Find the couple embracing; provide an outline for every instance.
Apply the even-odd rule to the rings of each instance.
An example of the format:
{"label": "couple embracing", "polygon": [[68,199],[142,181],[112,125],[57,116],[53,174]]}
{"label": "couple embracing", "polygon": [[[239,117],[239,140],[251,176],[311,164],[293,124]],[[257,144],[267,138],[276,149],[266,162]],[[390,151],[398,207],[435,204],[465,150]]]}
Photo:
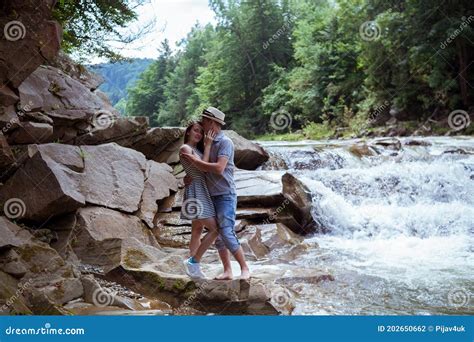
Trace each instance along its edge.
{"label": "couple embracing", "polygon": [[[219,280],[229,280],[233,278],[230,255],[231,253],[239,264],[241,269],[241,279],[248,279],[250,275],[245,259],[244,254],[234,230],[236,217],[237,201],[236,187],[234,181],[234,143],[221,131],[224,124],[225,114],[213,107],[209,107],[202,112],[201,122],[193,122],[186,128],[183,146],[180,149],[180,160],[186,173],[185,181],[185,190],[181,212],[181,218],[192,220],[192,233],[190,245],[190,257],[184,261],[186,272],[191,278],[205,278],[200,266],[201,258],[214,241],[224,269],[223,273],[214,279]],[[201,235],[205,227],[208,232],[201,241]],[[191,211],[190,207],[199,208]]]}

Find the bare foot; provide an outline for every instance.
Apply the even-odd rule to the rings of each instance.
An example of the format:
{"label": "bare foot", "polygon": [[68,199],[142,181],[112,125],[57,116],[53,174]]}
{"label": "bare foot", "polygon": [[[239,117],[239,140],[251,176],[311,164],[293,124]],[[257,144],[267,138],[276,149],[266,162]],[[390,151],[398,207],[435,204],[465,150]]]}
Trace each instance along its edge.
{"label": "bare foot", "polygon": [[248,269],[242,269],[241,274],[240,279],[248,280],[250,277],[250,273]]}
{"label": "bare foot", "polygon": [[225,272],[215,277],[214,280],[232,280],[233,278],[233,274],[230,272]]}

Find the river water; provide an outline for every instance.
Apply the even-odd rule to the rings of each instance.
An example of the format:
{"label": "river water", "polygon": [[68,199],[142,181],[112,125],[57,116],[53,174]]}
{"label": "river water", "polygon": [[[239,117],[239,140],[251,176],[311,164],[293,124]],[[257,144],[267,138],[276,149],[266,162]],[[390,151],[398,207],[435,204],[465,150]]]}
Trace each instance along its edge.
{"label": "river water", "polygon": [[[286,161],[287,169],[301,178],[313,193],[313,217],[331,232],[306,238],[310,248],[293,262],[303,267],[312,267],[325,270],[334,275],[336,281],[327,281],[316,284],[300,284],[294,314],[466,314],[474,314],[474,137],[425,137],[415,139],[423,145],[412,146],[408,143],[415,138],[400,138],[401,149],[374,144],[377,154],[360,158],[349,152],[349,147],[360,140],[350,140],[287,142],[259,142],[268,152]],[[373,143],[376,139],[367,141]]]}

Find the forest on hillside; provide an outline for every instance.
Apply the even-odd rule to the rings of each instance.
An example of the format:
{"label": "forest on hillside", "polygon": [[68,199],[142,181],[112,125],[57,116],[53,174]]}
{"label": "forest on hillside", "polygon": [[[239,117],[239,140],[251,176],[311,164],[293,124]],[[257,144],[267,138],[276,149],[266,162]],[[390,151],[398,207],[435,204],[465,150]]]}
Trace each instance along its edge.
{"label": "forest on hillside", "polygon": [[428,121],[445,120],[453,110],[472,112],[474,93],[474,7],[470,0],[297,0],[259,0],[251,1],[229,0],[210,0],[209,4],[217,17],[217,25],[195,25],[174,54],[167,40],[162,43],[159,56],[140,76],[135,85],[128,90],[128,98],[121,108],[129,115],[149,116],[152,126],[181,126],[209,105],[216,106],[227,114],[228,127],[250,137],[299,131],[314,138],[333,135],[337,130],[342,130],[348,135],[369,131],[394,119],[415,127]]}
{"label": "forest on hillside", "polygon": [[133,87],[138,77],[153,61],[152,59],[144,58],[134,58],[136,59],[112,63],[105,63],[95,64],[87,66],[93,71],[101,75],[104,79],[104,83],[98,88],[102,91],[107,94],[111,102],[120,112],[125,113],[125,107],[129,88]]}

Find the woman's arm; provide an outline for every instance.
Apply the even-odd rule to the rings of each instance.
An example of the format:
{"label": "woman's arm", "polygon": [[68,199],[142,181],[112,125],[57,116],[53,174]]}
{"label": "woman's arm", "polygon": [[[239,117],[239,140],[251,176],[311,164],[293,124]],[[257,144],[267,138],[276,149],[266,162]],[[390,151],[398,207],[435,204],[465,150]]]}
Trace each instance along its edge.
{"label": "woman's arm", "polygon": [[[183,160],[182,155],[183,153],[187,153],[192,154],[193,152],[191,148],[186,144],[184,144],[180,147],[179,152],[179,157],[181,164]],[[192,182],[192,178],[190,175],[186,174],[185,175],[183,180],[185,186],[189,186]]]}

